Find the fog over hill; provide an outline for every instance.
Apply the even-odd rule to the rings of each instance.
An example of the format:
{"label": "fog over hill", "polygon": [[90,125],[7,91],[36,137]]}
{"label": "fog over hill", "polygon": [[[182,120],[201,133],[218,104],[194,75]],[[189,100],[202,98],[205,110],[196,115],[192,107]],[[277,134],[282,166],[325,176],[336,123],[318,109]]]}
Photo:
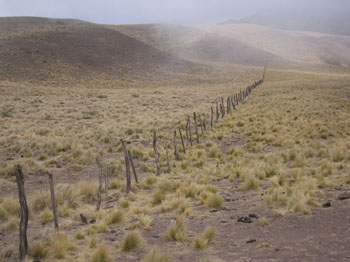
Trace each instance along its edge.
{"label": "fog over hill", "polygon": [[246,17],[238,20],[233,18],[222,23],[225,24],[232,24],[239,23],[258,24],[282,29],[321,32],[331,34],[350,35],[350,1],[334,0],[336,1],[324,1],[326,0],[316,1],[312,0],[303,2],[297,1],[294,3],[286,2],[264,8],[264,9]]}

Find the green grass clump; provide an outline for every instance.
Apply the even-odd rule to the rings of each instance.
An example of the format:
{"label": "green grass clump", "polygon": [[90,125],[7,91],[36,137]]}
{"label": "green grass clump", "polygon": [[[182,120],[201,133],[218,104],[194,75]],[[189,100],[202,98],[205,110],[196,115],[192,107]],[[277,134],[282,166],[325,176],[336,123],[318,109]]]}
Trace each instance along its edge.
{"label": "green grass clump", "polygon": [[121,250],[125,252],[128,252],[140,246],[140,245],[142,241],[140,234],[138,231],[130,231],[132,232],[128,232],[124,237],[121,246]]}
{"label": "green grass clump", "polygon": [[80,240],[85,238],[84,234],[80,231],[78,231],[75,236],[76,239]]}
{"label": "green grass clump", "polygon": [[259,180],[253,175],[250,175],[246,177],[244,181],[240,186],[240,189],[245,190],[256,190],[260,188]]}
{"label": "green grass clump", "polygon": [[0,221],[2,222],[7,221],[7,220],[9,216],[8,212],[2,207],[0,205]]}
{"label": "green grass clump", "polygon": [[123,208],[129,208],[130,204],[128,199],[124,198],[121,198],[119,201],[119,205]]}
{"label": "green grass clump", "polygon": [[145,257],[143,261],[146,262],[170,262],[170,256],[161,252],[161,250],[157,247],[153,247],[146,257]]}
{"label": "green grass clump", "polygon": [[210,194],[206,199],[205,204],[206,202],[206,205],[210,208],[220,208],[222,205],[224,201],[224,199],[218,194]]}
{"label": "green grass clump", "polygon": [[41,241],[35,241],[29,248],[29,254],[35,261],[39,261],[46,258],[48,254],[48,250],[45,246]]}
{"label": "green grass clump", "polygon": [[207,227],[202,235],[198,236],[195,237],[194,241],[194,245],[195,249],[196,249],[200,250],[204,248],[211,243],[215,235],[216,230],[212,227]]}
{"label": "green grass clump", "polygon": [[43,210],[40,214],[40,218],[42,222],[47,223],[52,222],[54,218],[53,216],[53,212],[48,209]]}
{"label": "green grass clump", "polygon": [[106,246],[102,245],[97,248],[93,254],[92,257],[91,261],[94,262],[110,262],[113,260],[110,257],[108,249]]}
{"label": "green grass clump", "polygon": [[107,222],[108,225],[116,224],[121,223],[124,221],[124,215],[123,211],[119,210],[117,211],[115,211],[108,217]]}
{"label": "green grass clump", "polygon": [[185,227],[184,220],[183,216],[177,216],[176,221],[176,223],[170,226],[167,231],[166,234],[166,238],[170,241],[175,241],[183,243],[185,239]]}
{"label": "green grass clump", "polygon": [[19,201],[9,197],[4,197],[1,204],[4,209],[11,215],[19,217],[20,215],[20,206]]}

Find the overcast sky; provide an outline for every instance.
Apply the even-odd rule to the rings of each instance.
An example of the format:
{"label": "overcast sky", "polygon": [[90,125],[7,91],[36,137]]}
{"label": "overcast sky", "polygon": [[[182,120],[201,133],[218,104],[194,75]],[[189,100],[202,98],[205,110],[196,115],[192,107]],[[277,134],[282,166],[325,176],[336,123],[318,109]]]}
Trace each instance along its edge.
{"label": "overcast sky", "polygon": [[237,19],[242,18],[266,8],[276,8],[276,6],[285,5],[300,6],[301,2],[303,7],[312,10],[311,6],[321,6],[325,11],[330,8],[339,7],[341,2],[342,7],[350,8],[349,0],[241,0],[0,0],[0,16],[37,16],[59,18],[75,18],[100,23],[117,24],[158,23],[218,23],[232,18]]}

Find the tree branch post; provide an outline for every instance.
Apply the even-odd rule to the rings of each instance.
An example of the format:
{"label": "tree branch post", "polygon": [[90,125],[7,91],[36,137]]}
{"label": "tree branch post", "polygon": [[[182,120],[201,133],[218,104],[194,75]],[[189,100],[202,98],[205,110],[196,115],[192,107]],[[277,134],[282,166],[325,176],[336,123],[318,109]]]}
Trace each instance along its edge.
{"label": "tree branch post", "polygon": [[52,174],[49,172],[48,171],[49,183],[51,196],[52,208],[54,219],[55,227],[58,231],[59,228],[58,219],[57,211],[57,207],[55,197],[54,185],[53,178]]}
{"label": "tree branch post", "polygon": [[130,163],[128,154],[125,142],[122,138],[121,141],[120,139],[123,149],[125,162],[126,168],[126,193],[128,194],[130,192],[131,188],[131,184],[130,167]]}
{"label": "tree branch post", "polygon": [[99,186],[97,194],[98,199],[97,200],[96,211],[99,211],[101,204],[101,195],[103,179],[102,180],[103,174],[103,172],[101,160],[99,157],[96,157],[96,163],[99,169]]}
{"label": "tree branch post", "polygon": [[129,159],[132,169],[134,177],[136,183],[138,184],[138,178],[134,164],[132,158],[131,153],[128,149],[128,155]]}
{"label": "tree branch post", "polygon": [[27,233],[28,221],[29,214],[26,197],[24,186],[24,177],[21,166],[18,164],[16,167],[16,180],[18,189],[20,206],[21,208],[21,217],[19,230],[20,238],[19,250],[20,262],[24,261],[28,251]]}
{"label": "tree branch post", "polygon": [[156,175],[159,176],[160,176],[160,171],[159,158],[160,158],[158,149],[157,148],[157,138],[156,131],[154,131],[153,142],[153,148],[155,153],[156,159],[156,169],[157,167]]}

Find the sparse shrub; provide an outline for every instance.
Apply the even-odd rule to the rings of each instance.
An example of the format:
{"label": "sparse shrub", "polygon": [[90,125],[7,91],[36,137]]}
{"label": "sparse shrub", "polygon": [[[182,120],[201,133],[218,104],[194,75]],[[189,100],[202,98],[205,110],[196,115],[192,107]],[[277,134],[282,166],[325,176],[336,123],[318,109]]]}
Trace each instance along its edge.
{"label": "sparse shrub", "polygon": [[165,193],[158,189],[153,193],[152,198],[152,205],[156,205],[161,203],[164,199],[165,201]]}
{"label": "sparse shrub", "polygon": [[75,236],[76,239],[81,240],[85,238],[84,234],[80,231],[78,231]]}
{"label": "sparse shrub", "polygon": [[129,208],[130,204],[128,199],[125,198],[121,198],[118,203],[119,203],[119,205],[123,208]]}
{"label": "sparse shrub", "polygon": [[216,230],[212,227],[207,227],[204,232],[201,236],[196,236],[194,240],[194,244],[195,248],[200,250],[201,249],[205,248],[208,244],[210,244],[215,236],[215,234]]}
{"label": "sparse shrub", "polygon": [[170,262],[170,256],[161,252],[161,250],[157,247],[153,247],[146,257],[144,258],[144,262]]}
{"label": "sparse shrub", "polygon": [[122,184],[120,180],[113,180],[110,184],[109,188],[112,189],[117,189],[121,188]]}
{"label": "sparse shrub", "polygon": [[90,183],[83,181],[82,181],[78,183],[77,187],[81,196],[83,201],[87,203],[90,203],[96,201],[97,199],[98,183]]}
{"label": "sparse shrub", "polygon": [[11,215],[19,217],[20,215],[20,206],[19,201],[9,197],[4,197],[1,204],[4,210],[5,209],[8,213],[10,215]]}
{"label": "sparse shrub", "polygon": [[166,238],[170,241],[184,242],[185,238],[185,229],[184,218],[181,216],[177,216],[175,224],[171,225],[168,229],[166,233]]}
{"label": "sparse shrub", "polygon": [[117,211],[115,211],[108,217],[107,222],[108,225],[122,223],[124,220],[124,215],[123,211],[119,210]]}
{"label": "sparse shrub", "polygon": [[133,232],[128,232],[124,237],[121,246],[121,250],[125,252],[128,252],[140,246],[142,240],[139,232],[137,231],[131,231]]}
{"label": "sparse shrub", "polygon": [[7,220],[9,216],[8,212],[1,206],[0,207],[0,221],[2,222],[7,221]]}
{"label": "sparse shrub", "polygon": [[62,259],[65,258],[67,251],[73,250],[75,248],[74,247],[71,243],[67,234],[67,233],[60,232],[55,234],[50,238],[51,246],[53,253],[54,257],[58,259]]}
{"label": "sparse shrub", "polygon": [[47,223],[52,222],[54,218],[53,215],[52,211],[48,210],[50,209],[47,209],[43,210],[40,214],[40,218],[42,222]]}
{"label": "sparse shrub", "polygon": [[29,248],[29,255],[35,259],[35,260],[39,260],[39,261],[46,258],[48,254],[48,250],[45,246],[41,241],[35,241]]}
{"label": "sparse shrub", "polygon": [[89,241],[89,248],[91,249],[96,248],[97,241],[96,240],[95,236],[92,236]]}
{"label": "sparse shrub", "polygon": [[139,221],[141,225],[142,225],[145,230],[149,230],[151,226],[152,220],[152,218],[150,216],[142,214],[139,218]]}
{"label": "sparse shrub", "polygon": [[143,184],[143,188],[146,189],[151,189],[153,185],[154,184],[158,181],[157,180],[156,176],[152,175],[148,175],[150,176],[147,176]]}
{"label": "sparse shrub", "polygon": [[240,186],[240,189],[245,190],[256,190],[260,187],[259,180],[253,175],[247,175],[247,176],[244,181]]}
{"label": "sparse shrub", "polygon": [[206,199],[206,205],[210,208],[220,208],[222,205],[224,201],[224,200],[220,195],[216,194],[210,194]]}
{"label": "sparse shrub", "polygon": [[93,254],[92,257],[91,261],[94,262],[110,262],[113,260],[110,257],[109,252],[107,247],[103,245],[102,245],[98,247]]}

